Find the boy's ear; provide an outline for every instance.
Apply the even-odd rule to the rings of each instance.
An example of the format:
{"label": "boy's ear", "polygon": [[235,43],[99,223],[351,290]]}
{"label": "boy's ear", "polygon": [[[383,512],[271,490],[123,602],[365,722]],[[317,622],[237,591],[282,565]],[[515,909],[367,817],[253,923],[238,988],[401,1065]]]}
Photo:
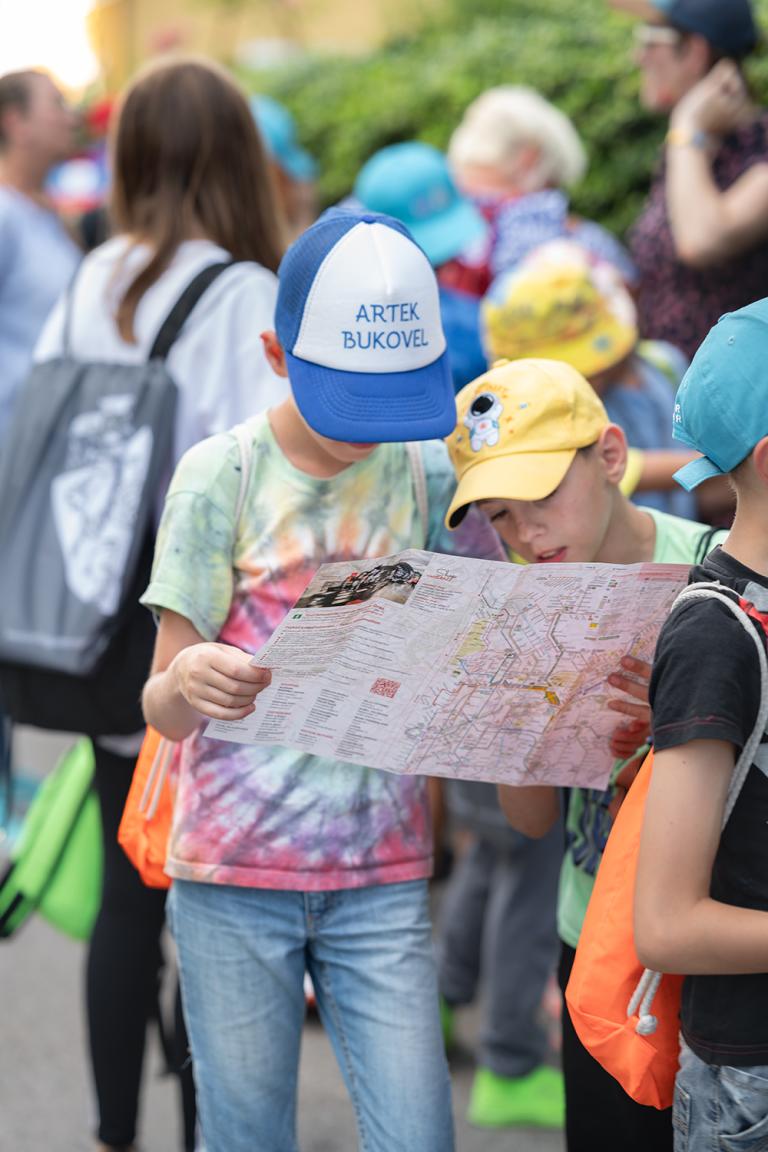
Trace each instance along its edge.
{"label": "boy's ear", "polygon": [[288,373],[285,354],[284,350],[274,330],[265,330],[260,336],[267,360],[274,372],[279,376],[286,378],[288,377]]}
{"label": "boy's ear", "polygon": [[603,464],[606,476],[611,484],[618,485],[623,478],[627,463],[627,444],[626,437],[622,429],[614,424],[609,424],[602,431],[597,443],[597,449]]}
{"label": "boy's ear", "polygon": [[761,439],[754,447],[752,454],[754,468],[757,475],[765,486],[768,486],[768,436]]}

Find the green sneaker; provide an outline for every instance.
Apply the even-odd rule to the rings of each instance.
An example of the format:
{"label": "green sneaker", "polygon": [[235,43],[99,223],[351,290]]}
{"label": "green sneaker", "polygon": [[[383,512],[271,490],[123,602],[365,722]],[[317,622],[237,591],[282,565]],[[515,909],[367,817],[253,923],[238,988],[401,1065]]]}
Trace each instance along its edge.
{"label": "green sneaker", "polygon": [[565,1109],[564,1086],[562,1074],[559,1070],[543,1064],[524,1077],[512,1078],[499,1076],[487,1068],[479,1067],[475,1073],[467,1115],[468,1123],[485,1128],[522,1127],[533,1126],[559,1128],[564,1127]]}
{"label": "green sneaker", "polygon": [[440,1022],[445,1050],[448,1052],[453,1048],[455,1039],[455,1010],[442,995],[439,1000]]}

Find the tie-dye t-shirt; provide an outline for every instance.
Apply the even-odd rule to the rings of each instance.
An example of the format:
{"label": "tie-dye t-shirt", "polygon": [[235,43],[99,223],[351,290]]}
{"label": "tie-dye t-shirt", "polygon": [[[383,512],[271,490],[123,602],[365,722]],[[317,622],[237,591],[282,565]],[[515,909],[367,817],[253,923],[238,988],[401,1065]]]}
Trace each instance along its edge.
{"label": "tie-dye t-shirt", "polygon": [[[429,525],[421,524],[407,452],[402,445],[382,444],[368,457],[329,479],[316,479],[294,468],[279,450],[266,415],[253,420],[253,457],[240,524],[232,523],[239,489],[240,453],[235,437],[227,432],[194,446],[181,460],[169,490],[158,537],[151,582],[141,601],[155,610],[170,609],[189,619],[202,636],[256,652],[272,633],[322,563],[383,556],[411,547],[501,559],[497,538],[484,516],[467,516],[461,530],[448,534],[442,522],[456,483],[446,450],[438,441],[421,445],[428,495]],[[178,791],[167,862],[168,875],[193,881],[316,892],[428,877],[431,870],[431,833],[424,780],[328,760],[277,747],[246,746],[205,738],[200,727],[183,742],[179,765]]]}

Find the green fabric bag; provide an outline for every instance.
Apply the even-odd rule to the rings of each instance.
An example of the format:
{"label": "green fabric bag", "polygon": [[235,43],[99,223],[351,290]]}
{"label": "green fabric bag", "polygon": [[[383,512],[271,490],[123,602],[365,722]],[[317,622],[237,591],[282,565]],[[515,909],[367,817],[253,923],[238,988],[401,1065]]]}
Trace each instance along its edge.
{"label": "green fabric bag", "polygon": [[99,802],[92,788],[94,760],[91,742],[83,738],[67,752],[41,786],[27,812],[21,832],[11,852],[10,860],[0,880],[0,937],[10,937],[35,910],[53,926],[76,939],[88,939],[100,905],[103,867]]}

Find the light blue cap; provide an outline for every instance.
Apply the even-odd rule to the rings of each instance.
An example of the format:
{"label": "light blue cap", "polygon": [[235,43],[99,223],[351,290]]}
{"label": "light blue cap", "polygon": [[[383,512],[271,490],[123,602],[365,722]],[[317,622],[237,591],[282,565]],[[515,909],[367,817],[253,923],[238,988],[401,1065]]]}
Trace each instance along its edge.
{"label": "light blue cap", "polygon": [[258,95],[251,98],[250,107],[270,156],[287,174],[297,181],[306,182],[316,178],[317,166],[310,154],[300,147],[297,141],[295,122],[290,112],[280,103],[268,96]]}
{"label": "light blue cap", "polygon": [[403,222],[425,252],[433,267],[438,267],[484,241],[488,233],[487,224],[475,207],[459,193],[452,179],[446,159],[440,151],[427,144],[415,141],[392,145],[374,154],[361,169],[354,186],[354,195],[368,211],[383,213]]}
{"label": "light blue cap", "polygon": [[768,432],[768,299],[763,299],[737,311],[725,314],[711,330],[698,350],[678,389],[673,416],[673,438],[703,454],[702,458],[688,464],[674,474],[675,479],[688,492],[707,479],[729,473],[749,455],[755,446]]}

